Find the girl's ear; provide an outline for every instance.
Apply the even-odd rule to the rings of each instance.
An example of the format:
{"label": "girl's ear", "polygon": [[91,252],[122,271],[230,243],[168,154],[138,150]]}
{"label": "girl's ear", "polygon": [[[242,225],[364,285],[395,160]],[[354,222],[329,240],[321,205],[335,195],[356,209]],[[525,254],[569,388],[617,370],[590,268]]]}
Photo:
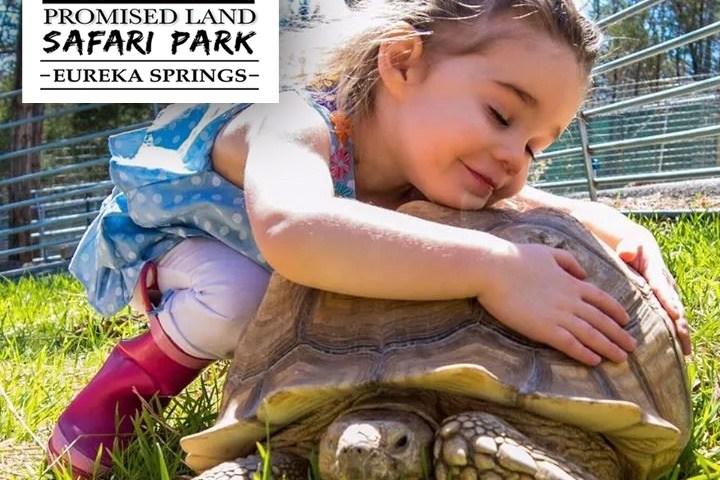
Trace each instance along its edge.
{"label": "girl's ear", "polygon": [[422,80],[424,74],[423,43],[421,38],[416,29],[406,22],[398,22],[395,26],[382,40],[379,49],[377,62],[380,80],[392,95],[402,95],[407,85]]}

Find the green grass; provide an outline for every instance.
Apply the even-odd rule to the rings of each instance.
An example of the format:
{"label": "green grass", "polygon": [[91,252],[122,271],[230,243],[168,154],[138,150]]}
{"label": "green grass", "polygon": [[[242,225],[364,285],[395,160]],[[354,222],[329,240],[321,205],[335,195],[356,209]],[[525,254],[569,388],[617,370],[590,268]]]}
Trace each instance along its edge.
{"label": "green grass", "polygon": [[[111,348],[121,339],[130,337],[146,330],[144,319],[126,310],[110,319],[103,319],[88,306],[80,285],[66,274],[0,282],[0,480],[69,478],[48,472],[43,460],[46,442],[55,421],[74,394],[84,385],[103,362]],[[720,221],[699,215],[676,223],[643,221],[656,235],[666,256],[668,265],[679,281],[693,333],[694,356],[688,362],[695,420],[691,442],[668,479],[691,479],[720,478],[720,361],[716,352],[720,352],[720,254]],[[222,378],[226,365],[221,363],[210,368],[166,409],[162,416],[144,415],[149,427],[131,448],[118,457],[114,475],[115,479],[175,479],[189,472],[183,464],[178,441],[182,436],[209,426],[217,409]]]}
{"label": "green grass", "polygon": [[693,403],[694,426],[690,442],[677,467],[667,478],[672,479],[720,479],[720,373],[720,276],[720,220],[698,214],[679,222],[643,222],[654,234],[663,250],[666,261],[678,282],[692,329],[693,356],[688,363],[689,380]]}

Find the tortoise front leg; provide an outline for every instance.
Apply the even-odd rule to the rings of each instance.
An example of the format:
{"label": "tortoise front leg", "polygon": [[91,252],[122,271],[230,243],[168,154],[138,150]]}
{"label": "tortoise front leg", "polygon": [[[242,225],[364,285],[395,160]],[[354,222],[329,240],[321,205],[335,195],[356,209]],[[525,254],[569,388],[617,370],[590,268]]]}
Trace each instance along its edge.
{"label": "tortoise front leg", "polygon": [[[263,459],[257,455],[251,455],[246,457],[241,457],[234,460],[222,463],[202,473],[192,480],[253,480],[257,478],[262,478],[263,468]],[[308,480],[309,463],[306,459],[294,454],[273,451],[270,455],[270,478],[276,480]]]}
{"label": "tortoise front leg", "polygon": [[541,480],[597,480],[595,476],[566,461],[560,461],[552,454],[507,423],[494,415],[482,412],[467,412],[447,418],[443,423],[437,433],[434,448],[435,473],[437,480],[459,479],[500,480],[504,479]]}

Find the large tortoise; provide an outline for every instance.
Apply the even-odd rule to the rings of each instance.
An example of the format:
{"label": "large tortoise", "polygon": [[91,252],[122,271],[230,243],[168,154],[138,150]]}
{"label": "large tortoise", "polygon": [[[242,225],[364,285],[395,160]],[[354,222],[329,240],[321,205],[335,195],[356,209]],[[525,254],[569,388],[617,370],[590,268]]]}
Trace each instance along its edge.
{"label": "large tortoise", "polygon": [[271,469],[276,479],[307,480],[309,452],[318,451],[318,466],[323,480],[380,480],[433,478],[426,470],[432,462],[436,479],[652,479],[673,466],[688,439],[691,416],[684,361],[671,322],[643,280],[569,216],[551,210],[459,212],[416,201],[405,212],[440,222],[486,231],[515,242],[540,243],[570,250],[588,273],[588,279],[618,299],[632,317],[627,328],[639,345],[622,365],[606,361],[596,367],[587,367],[550,348],[531,341],[505,328],[472,300],[416,302],[363,299],[305,288],[275,276],[258,314],[241,339],[225,385],[220,415],[214,427],[182,439],[189,466],[199,472],[210,468],[197,479],[247,479],[262,466],[255,447],[270,432]]}

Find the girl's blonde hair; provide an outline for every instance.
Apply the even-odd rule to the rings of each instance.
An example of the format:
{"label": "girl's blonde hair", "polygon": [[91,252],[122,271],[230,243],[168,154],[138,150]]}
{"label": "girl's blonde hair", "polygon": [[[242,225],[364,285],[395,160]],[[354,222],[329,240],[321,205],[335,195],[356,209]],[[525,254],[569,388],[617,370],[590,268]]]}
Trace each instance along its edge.
{"label": "girl's blonde hair", "polygon": [[[486,45],[493,40],[491,31],[484,34],[482,28],[498,17],[510,18],[522,22],[569,46],[576,56],[578,63],[588,76],[597,57],[602,37],[596,26],[576,9],[572,0],[365,0],[334,20],[326,18],[326,25],[318,28],[310,34],[316,42],[337,46],[325,54],[321,63],[310,66],[306,56],[302,61],[301,74],[310,88],[329,90],[338,108],[357,118],[372,114],[375,97],[375,87],[378,81],[377,58],[380,44],[394,34],[397,39],[397,22],[404,22],[415,28],[411,35],[421,36],[427,54],[455,55],[479,52]],[[285,39],[295,50],[305,41],[291,36]],[[286,55],[285,61],[294,56]],[[343,0],[322,0],[336,2]]]}

